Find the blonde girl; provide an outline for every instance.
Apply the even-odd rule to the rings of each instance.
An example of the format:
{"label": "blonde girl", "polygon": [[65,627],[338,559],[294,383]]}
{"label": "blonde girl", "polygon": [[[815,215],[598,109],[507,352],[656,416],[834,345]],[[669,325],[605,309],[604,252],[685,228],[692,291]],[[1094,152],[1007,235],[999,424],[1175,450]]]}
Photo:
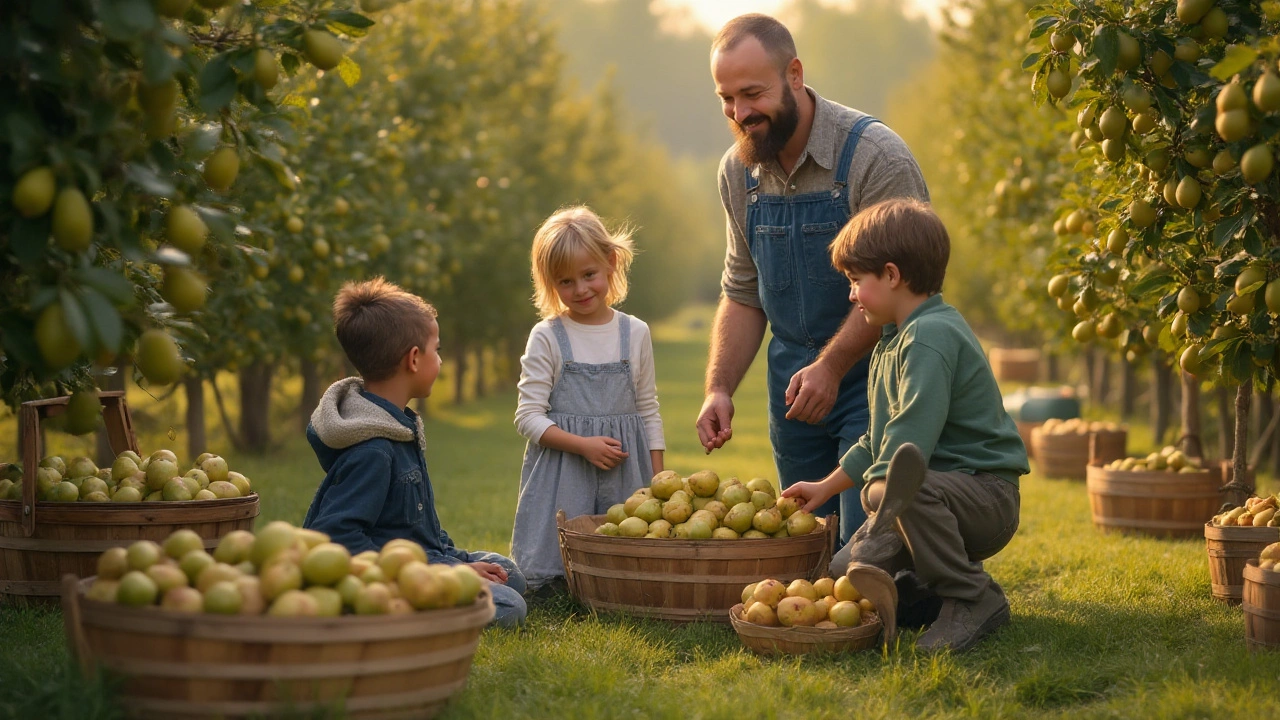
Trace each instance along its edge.
{"label": "blonde girl", "polygon": [[515,423],[527,442],[512,540],[512,555],[534,591],[564,576],[555,523],[556,512],[563,509],[569,517],[604,513],[612,505],[622,502],[661,470],[665,444],[658,404],[650,329],[644,322],[613,308],[626,297],[633,250],[628,231],[611,233],[592,210],[580,206],[563,209],[547,219],[536,233],[531,254],[535,304],[544,319],[532,328],[522,363]]}

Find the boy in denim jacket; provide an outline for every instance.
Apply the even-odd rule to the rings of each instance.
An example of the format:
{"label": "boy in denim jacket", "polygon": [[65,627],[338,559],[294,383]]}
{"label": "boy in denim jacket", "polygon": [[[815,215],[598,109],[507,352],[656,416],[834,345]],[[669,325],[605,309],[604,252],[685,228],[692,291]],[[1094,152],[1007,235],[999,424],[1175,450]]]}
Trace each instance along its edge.
{"label": "boy in denim jacket", "polygon": [[497,611],[493,623],[507,628],[519,625],[526,615],[524,576],[510,559],[492,552],[470,552],[457,548],[441,526],[424,455],[425,441],[421,418],[407,406],[412,399],[428,397],[440,370],[439,331],[435,309],[418,297],[380,278],[365,282],[345,284],[334,300],[335,333],[346,355],[361,376],[339,380],[326,391],[312,417],[306,434],[326,475],[306,515],[303,526],[324,532],[354,553],[379,549],[392,538],[407,538],[425,547],[430,563],[468,564],[489,582]]}

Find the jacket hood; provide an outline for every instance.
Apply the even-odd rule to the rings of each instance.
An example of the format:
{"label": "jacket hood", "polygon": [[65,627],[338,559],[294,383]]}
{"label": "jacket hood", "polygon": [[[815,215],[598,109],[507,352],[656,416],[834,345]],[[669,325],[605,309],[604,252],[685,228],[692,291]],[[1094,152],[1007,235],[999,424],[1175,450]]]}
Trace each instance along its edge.
{"label": "jacket hood", "polygon": [[341,450],[374,438],[384,438],[392,441],[407,442],[419,441],[422,436],[421,418],[418,419],[416,430],[405,426],[383,408],[361,395],[364,386],[361,377],[351,377],[336,382],[326,390],[310,419],[311,426],[319,440],[330,448]]}

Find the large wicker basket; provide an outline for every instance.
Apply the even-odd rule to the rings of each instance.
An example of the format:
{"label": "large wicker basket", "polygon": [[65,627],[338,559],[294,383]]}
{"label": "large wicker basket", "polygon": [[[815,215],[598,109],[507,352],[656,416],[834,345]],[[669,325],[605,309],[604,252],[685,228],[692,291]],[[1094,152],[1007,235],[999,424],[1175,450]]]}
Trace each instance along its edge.
{"label": "large wicker basket", "polygon": [[136,608],[90,600],[83,596],[92,581],[68,576],[63,581],[64,624],[71,649],[85,670],[97,667],[125,676],[121,699],[131,717],[169,719],[257,717],[283,711],[295,713],[334,710],[350,718],[431,718],[465,685],[482,630],[495,614],[491,593],[485,588],[472,606],[399,615],[324,617],[229,616],[179,613],[152,607]]}
{"label": "large wicker basket", "polygon": [[854,627],[835,628],[793,627],[772,627],[749,623],[743,618],[744,606],[739,602],[729,612],[730,623],[744,644],[754,652],[764,655],[850,652],[870,649],[877,645],[883,625],[877,616],[870,622]]}
{"label": "large wicker basket", "polygon": [[[68,398],[64,397],[23,403],[20,418],[25,427],[23,499],[0,501],[0,599],[19,604],[44,604],[57,601],[61,591],[60,580],[64,574],[87,576],[95,573],[98,555],[109,548],[125,546],[142,539],[163,542],[175,529],[190,528],[203,538],[206,549],[213,550],[222,536],[234,530],[252,530],[259,511],[259,497],[255,492],[246,497],[201,501],[177,501],[122,503],[45,502],[36,500],[36,469],[43,452],[39,426],[42,419],[64,412]],[[101,392],[109,441],[116,452],[139,451],[123,391]]]}
{"label": "large wicker basket", "polygon": [[741,601],[742,588],[769,576],[785,583],[798,578],[815,579],[826,574],[839,527],[835,515],[820,520],[820,529],[808,535],[784,538],[717,540],[655,539],[613,537],[595,534],[593,530],[605,521],[604,515],[584,516],[568,519],[560,512],[558,519],[560,541],[569,589],[575,598],[597,611],[619,611],[635,615],[677,621],[709,620],[728,623],[728,610]]}

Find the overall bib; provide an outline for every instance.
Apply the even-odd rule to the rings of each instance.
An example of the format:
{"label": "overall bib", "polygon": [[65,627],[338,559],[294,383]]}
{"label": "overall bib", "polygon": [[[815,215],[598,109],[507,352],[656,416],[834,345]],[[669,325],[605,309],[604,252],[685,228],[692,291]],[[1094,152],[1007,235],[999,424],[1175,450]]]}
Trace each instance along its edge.
{"label": "overall bib", "polygon": [[592,364],[574,362],[568,335],[559,317],[551,322],[563,360],[560,377],[551,390],[548,416],[560,430],[583,437],[606,436],[618,439],[629,456],[611,470],[602,470],[590,464],[583,456],[556,450],[529,441],[523,464],[512,541],[512,556],[532,589],[564,574],[556,521],[557,510],[564,510],[568,518],[605,513],[611,505],[624,502],[636,489],[648,486],[654,472],[643,419],[639,413],[630,362],[630,316],[618,312],[620,362]]}
{"label": "overall bib", "polygon": [[[773,334],[768,347],[768,386],[771,442],[782,487],[827,476],[868,427],[867,389],[868,357],[855,364],[840,382],[836,403],[825,419],[816,425],[786,418],[785,392],[794,374],[814,361],[851,312],[849,281],[831,265],[829,245],[849,219],[848,169],[863,130],[877,119],[867,116],[858,119],[849,132],[837,162],[832,190],[791,196],[767,195],[758,191],[759,181],[746,169],[748,206],[746,234],[750,252],[758,270],[760,300]],[[839,510],[841,544],[867,519],[857,492],[847,491],[823,505],[816,513],[822,517]]]}

